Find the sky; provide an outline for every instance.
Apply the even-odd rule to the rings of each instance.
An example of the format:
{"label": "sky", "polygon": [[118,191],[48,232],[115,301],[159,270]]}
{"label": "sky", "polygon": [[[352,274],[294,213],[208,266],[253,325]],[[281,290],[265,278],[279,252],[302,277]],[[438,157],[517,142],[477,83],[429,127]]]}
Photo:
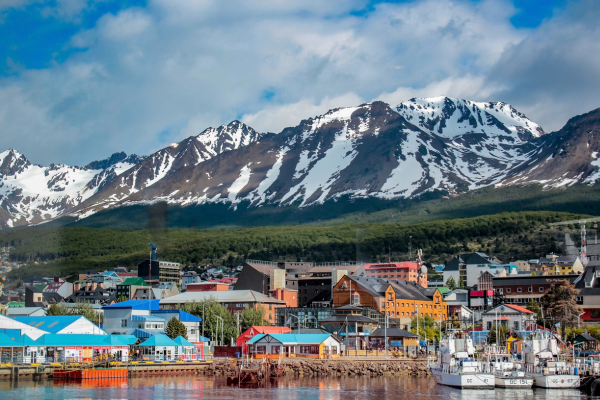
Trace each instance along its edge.
{"label": "sky", "polygon": [[212,127],[238,119],[262,132],[276,132],[331,109],[382,100],[393,106],[414,97],[448,96],[477,101],[501,101],[511,104],[549,132],[560,129],[569,118],[600,107],[600,0],[425,0],[383,1],[261,0],[0,0],[0,151],[14,147],[34,163],[84,165],[119,151],[144,155]]}

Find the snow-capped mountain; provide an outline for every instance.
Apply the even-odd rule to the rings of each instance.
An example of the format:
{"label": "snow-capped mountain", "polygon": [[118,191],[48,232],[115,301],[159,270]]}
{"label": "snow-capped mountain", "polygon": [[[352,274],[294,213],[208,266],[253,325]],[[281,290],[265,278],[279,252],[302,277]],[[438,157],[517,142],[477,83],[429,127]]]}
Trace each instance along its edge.
{"label": "snow-capped mountain", "polygon": [[60,166],[43,167],[31,165],[22,155],[12,150],[0,154],[0,224],[11,226],[37,223],[67,214],[83,218],[107,208],[164,201],[186,206],[213,202],[236,204],[246,200],[253,206],[298,204],[305,206],[344,196],[356,197],[399,198],[413,197],[435,189],[456,193],[488,185],[503,185],[536,182],[552,187],[577,182],[594,183],[600,176],[600,139],[597,120],[600,110],[572,119],[560,132],[545,134],[541,127],[506,103],[485,103],[441,97],[406,101],[394,107],[379,101],[354,107],[335,109],[275,134],[260,134],[239,121],[204,131],[143,158],[119,153],[107,160],[91,163],[83,168]]}

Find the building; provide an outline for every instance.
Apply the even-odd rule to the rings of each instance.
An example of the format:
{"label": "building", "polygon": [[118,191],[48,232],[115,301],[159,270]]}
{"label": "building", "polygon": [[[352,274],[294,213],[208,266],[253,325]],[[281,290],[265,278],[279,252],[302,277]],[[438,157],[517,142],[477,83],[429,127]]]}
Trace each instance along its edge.
{"label": "building", "polygon": [[73,290],[74,286],[73,283],[67,282],[60,278],[55,277],[53,282],[49,283],[43,292],[55,293],[61,296],[61,298],[65,298],[73,294]]}
{"label": "building", "polygon": [[318,359],[337,358],[341,353],[341,343],[336,337],[330,334],[259,334],[248,341],[249,349],[250,354],[256,358],[267,358],[294,357],[314,358]]}
{"label": "building", "polygon": [[185,292],[160,301],[160,309],[175,309],[188,302],[199,302],[204,300],[213,299],[222,304],[234,315],[238,312],[242,312],[247,307],[252,308],[263,307],[266,313],[265,317],[272,325],[276,320],[276,309],[279,307],[286,307],[286,303],[251,290],[235,290],[233,291]]}
{"label": "building", "polygon": [[335,315],[320,320],[319,323],[327,332],[335,334],[343,339],[346,350],[354,349],[355,350],[367,350],[369,343],[369,336],[378,328],[379,321],[362,315],[362,308],[354,305],[345,305],[334,309]]}
{"label": "building", "polygon": [[369,338],[369,349],[376,349],[385,350],[387,341],[388,348],[397,348],[406,353],[411,354],[415,354],[419,346],[419,335],[407,331],[393,326],[386,329],[382,328],[379,328],[372,332]]}
{"label": "building", "polygon": [[134,278],[127,278],[121,283],[116,285],[116,295],[117,299],[122,298],[128,299],[132,299],[139,288],[140,289],[151,290],[151,285],[144,281],[144,279],[140,277]]}
{"label": "building", "polygon": [[23,316],[46,316],[46,307],[19,307],[17,308],[8,308],[6,316],[13,318]]}
{"label": "building", "polygon": [[196,283],[187,283],[187,291],[190,292],[215,291],[227,291],[230,289],[230,285],[224,283],[216,282],[201,281]]}
{"label": "building", "polygon": [[91,281],[92,277],[98,274],[98,272],[94,270],[87,270],[83,271],[80,271],[78,274],[78,280],[81,281]]}
{"label": "building", "polygon": [[412,315],[430,316],[436,320],[447,320],[447,306],[441,294],[437,288],[428,289],[423,287],[415,282],[373,278],[357,276],[344,276],[334,288],[333,299],[333,306],[338,307],[349,304],[359,306],[369,307],[387,316],[396,322],[397,326],[409,326]]}
{"label": "building", "polygon": [[9,334],[12,336],[19,336],[26,335],[34,340],[49,332],[40,329],[36,327],[16,320],[12,318],[0,315],[0,333],[4,333]]}
{"label": "building", "polygon": [[106,305],[115,303],[116,299],[115,295],[106,290],[99,285],[95,285],[90,282],[88,282],[85,286],[80,289],[75,291],[71,296],[65,298],[65,302],[70,303],[85,302],[93,304]]}
{"label": "building", "polygon": [[405,280],[417,283],[424,287],[428,287],[427,280],[427,276],[426,267],[423,272],[421,266],[415,262],[389,262],[387,263],[383,263],[365,264],[364,269],[365,276],[375,278],[401,280]]}
{"label": "building", "polygon": [[584,267],[578,256],[560,256],[553,254],[551,254],[539,259],[537,264],[532,267],[533,270],[532,275],[563,275],[580,274],[584,272]]}
{"label": "building", "polygon": [[168,290],[170,296],[176,295],[180,293],[179,287],[177,286],[176,282],[172,281],[170,282],[161,282],[157,285],[154,285],[155,288],[162,290]]}
{"label": "building", "polygon": [[360,264],[340,263],[326,263],[331,265],[314,267],[300,273],[296,273],[289,279],[297,279],[298,293],[298,307],[319,307],[331,305],[332,293],[333,286],[344,276],[349,275],[353,276],[363,274],[364,272],[364,265]]}
{"label": "building", "polygon": [[531,276],[520,275],[511,277],[493,278],[493,284],[494,292],[503,298],[505,303],[510,304],[525,304],[532,300],[538,301],[545,294],[557,283],[564,280],[569,280],[572,284],[580,275],[550,276]]}
{"label": "building", "polygon": [[513,262],[513,264],[517,266],[519,271],[522,272],[529,272],[530,270],[530,264],[528,260],[518,260]]}
{"label": "building", "polygon": [[482,272],[489,271],[492,269],[499,272],[499,270],[491,267],[496,264],[501,264],[498,260],[484,253],[478,252],[463,254],[453,258],[446,266],[443,271],[443,278],[446,283],[451,276],[455,281],[457,286],[459,286],[461,281],[463,282],[464,286],[472,287],[477,283],[477,279]]}
{"label": "building", "polygon": [[276,320],[275,325],[282,326],[288,326],[293,330],[299,329],[303,331],[309,328],[318,328],[321,321],[334,315],[334,310],[331,306],[323,307],[280,307],[276,309]]}
{"label": "building", "polygon": [[255,336],[259,334],[269,334],[273,333],[278,334],[289,333],[291,332],[290,328],[286,327],[274,326],[252,326],[242,333],[236,340],[236,346],[241,347],[243,346],[243,352],[244,354],[248,353],[248,347],[246,343]]}
{"label": "building", "polygon": [[573,343],[578,357],[583,357],[588,356],[592,354],[597,354],[599,349],[599,344],[598,340],[593,337],[586,332],[579,335],[573,339]]}
{"label": "building", "polygon": [[77,315],[75,316],[47,316],[25,317],[14,317],[15,320],[28,325],[33,326],[53,334],[79,334],[102,335],[107,334],[105,332],[86,318],[82,316]]}
{"label": "building", "polygon": [[525,308],[515,304],[501,304],[488,310],[482,314],[483,329],[489,331],[495,324],[499,324],[505,327],[509,330],[522,331],[535,324],[536,322],[536,314],[533,312]]}
{"label": "building", "polygon": [[142,278],[148,283],[152,285],[162,282],[175,282],[180,288],[182,283],[181,268],[179,263],[169,261],[149,260],[145,260],[138,265],[138,277]]}
{"label": "building", "polygon": [[201,282],[201,279],[199,275],[194,271],[187,271],[183,273],[182,278],[182,282],[181,286],[182,290],[187,290],[187,285],[189,284],[193,284]]}
{"label": "building", "polygon": [[588,266],[583,274],[577,279],[575,279],[575,288],[579,290],[579,294],[576,298],[578,305],[583,309],[583,315],[580,317],[582,322],[595,325],[600,324],[600,265]]}
{"label": "building", "polygon": [[279,288],[269,291],[269,296],[276,299],[286,302],[286,307],[290,307],[293,308],[298,307],[298,291],[296,290],[284,288]]}

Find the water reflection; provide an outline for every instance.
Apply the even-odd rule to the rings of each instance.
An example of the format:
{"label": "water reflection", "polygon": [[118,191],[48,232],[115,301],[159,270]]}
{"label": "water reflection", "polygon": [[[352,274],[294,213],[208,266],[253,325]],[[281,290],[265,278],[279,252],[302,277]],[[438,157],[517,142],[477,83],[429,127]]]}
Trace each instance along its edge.
{"label": "water reflection", "polygon": [[505,389],[487,390],[459,390],[436,385],[433,379],[404,377],[312,378],[287,378],[271,379],[262,388],[242,389],[226,386],[226,378],[212,378],[189,375],[177,377],[159,376],[144,378],[73,381],[44,381],[40,382],[26,381],[14,382],[0,381],[0,398],[9,400],[102,398],[107,399],[228,399],[305,400],[392,399],[425,400],[524,400],[533,398],[543,400],[567,400],[584,398],[578,390],[548,390],[540,389],[518,390]]}

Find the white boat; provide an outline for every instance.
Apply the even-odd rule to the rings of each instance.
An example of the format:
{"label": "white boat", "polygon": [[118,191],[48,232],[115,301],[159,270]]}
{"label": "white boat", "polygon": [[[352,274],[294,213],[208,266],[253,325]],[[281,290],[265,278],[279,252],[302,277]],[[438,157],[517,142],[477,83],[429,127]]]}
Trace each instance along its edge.
{"label": "white boat", "polygon": [[452,333],[449,336],[440,341],[440,345],[438,355],[438,359],[436,364],[429,363],[429,369],[438,384],[464,389],[493,389],[495,385],[495,376],[487,370],[487,365],[474,359],[474,346],[471,338],[457,339]]}
{"label": "white boat", "polygon": [[494,345],[491,345],[484,350],[483,357],[490,367],[490,371],[493,372],[495,380],[495,386],[502,388],[514,388],[516,389],[531,388],[533,384],[533,377],[525,373],[524,368],[512,355],[507,353],[505,348]]}
{"label": "white boat", "polygon": [[550,336],[547,331],[538,332],[530,339],[524,341],[522,346],[526,372],[532,376],[534,380],[533,386],[552,389],[566,389],[579,388],[580,384],[580,380],[579,375],[575,373],[576,369],[573,365],[559,359],[560,353],[556,338]]}

